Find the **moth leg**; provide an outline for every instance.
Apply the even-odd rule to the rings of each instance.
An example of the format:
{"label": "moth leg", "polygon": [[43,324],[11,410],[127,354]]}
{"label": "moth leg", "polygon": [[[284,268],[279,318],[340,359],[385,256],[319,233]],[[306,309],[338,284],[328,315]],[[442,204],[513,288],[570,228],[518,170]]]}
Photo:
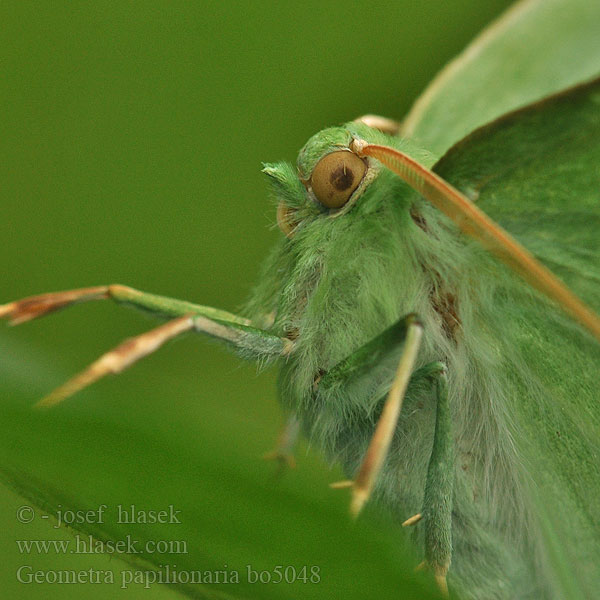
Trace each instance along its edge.
{"label": "moth leg", "polygon": [[263,331],[235,323],[213,320],[202,316],[186,315],[170,321],[154,329],[125,341],[114,349],[103,355],[86,369],[56,389],[38,403],[36,407],[48,407],[56,404],[108,374],[118,374],[143,357],[157,350],[167,341],[174,338],[187,331],[196,331],[225,341],[236,348],[242,355],[255,358],[264,358],[287,355],[293,346],[289,340],[277,337]]}
{"label": "moth leg", "polygon": [[191,314],[238,323],[250,326],[250,321],[228,312],[217,309],[188,302],[143,292],[120,284],[114,284],[87,288],[42,294],[5,304],[0,306],[0,318],[6,318],[10,320],[10,324],[15,325],[31,320],[62,309],[75,304],[95,300],[110,299],[118,303],[124,303],[150,312],[161,317],[177,317]]}
{"label": "moth leg", "polygon": [[158,327],[140,335],[126,340],[117,347],[101,356],[84,370],[60,386],[36,403],[35,408],[48,408],[58,403],[93,383],[108,374],[118,374],[145,356],[159,349],[165,342],[178,336],[194,327],[193,318],[185,316],[170,321]]}
{"label": "moth leg", "polygon": [[450,565],[452,550],[451,524],[454,469],[454,456],[450,409],[448,399],[446,369],[442,363],[432,363],[419,370],[415,376],[427,370],[431,371],[430,377],[435,379],[437,403],[434,439],[426,480],[422,512],[404,522],[403,526],[413,525],[422,520],[425,528],[425,563],[432,571],[441,590],[448,596],[446,577]]}
{"label": "moth leg", "polygon": [[39,295],[0,306],[0,317],[11,318],[13,323],[20,323],[49,313],[79,302],[108,298],[142,308],[162,317],[176,317],[165,324],[125,342],[96,361],[81,373],[70,380],[41,401],[37,406],[49,406],[57,403],[108,374],[120,372],[141,358],[155,351],[167,341],[187,331],[196,331],[224,341],[245,358],[266,360],[289,354],[295,345],[290,340],[273,335],[266,331],[251,326],[248,320],[221,310],[145,293],[120,285],[112,285]]}
{"label": "moth leg", "polygon": [[0,318],[8,318],[11,324],[19,324],[64,308],[74,304],[93,300],[108,299],[136,307],[163,318],[190,316],[194,318],[194,329],[229,342],[245,358],[262,359],[289,354],[294,344],[289,339],[277,337],[262,329],[253,326],[249,320],[223,310],[139,291],[123,285],[114,284],[106,286],[102,286],[44,294],[27,298],[0,306]]}
{"label": "moth leg", "polygon": [[375,360],[380,357],[382,351],[389,350],[398,343],[399,333],[404,344],[393,382],[373,436],[354,482],[340,482],[332,487],[352,487],[351,514],[356,518],[370,495],[377,477],[381,470],[395,432],[405,392],[413,370],[422,335],[422,326],[414,315],[410,315],[364,346],[357,352],[324,376],[322,381],[327,385],[329,380],[346,372],[348,381],[364,376],[364,367],[356,367],[359,358],[370,353],[370,360]]}
{"label": "moth leg", "polygon": [[296,464],[293,451],[299,436],[300,427],[300,423],[296,416],[292,414],[287,419],[280,432],[275,449],[265,454],[263,458],[267,460],[274,460],[278,462],[281,470],[287,467],[294,468]]}

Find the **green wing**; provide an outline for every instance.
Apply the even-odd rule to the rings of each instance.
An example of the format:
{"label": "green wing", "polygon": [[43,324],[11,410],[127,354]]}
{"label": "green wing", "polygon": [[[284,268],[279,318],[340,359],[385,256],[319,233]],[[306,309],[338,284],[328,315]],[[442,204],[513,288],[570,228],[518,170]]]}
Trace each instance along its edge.
{"label": "green wing", "polygon": [[600,127],[600,79],[574,88],[503,117],[477,130],[457,144],[435,165],[434,170],[465,193],[483,210],[502,225],[569,285],[578,294],[596,310],[600,311]]}
{"label": "green wing", "polygon": [[[518,390],[509,401],[515,441],[523,462],[529,497],[540,517],[539,523],[552,573],[566,597],[592,597],[600,582],[600,408],[598,388],[598,369],[600,365],[600,346],[548,303],[534,298],[518,283],[511,291],[493,298],[498,321],[492,325],[510,367],[512,390]],[[592,81],[510,114],[476,131],[454,146],[434,167],[435,171],[465,193],[530,250],[597,312],[600,308],[600,80]]]}
{"label": "green wing", "polygon": [[403,124],[402,135],[415,139],[439,156],[454,143],[478,127],[507,112],[597,75],[600,71],[600,2],[587,0],[524,0],[517,3],[497,20],[490,25],[453,61],[446,66],[431,83],[414,105]]}

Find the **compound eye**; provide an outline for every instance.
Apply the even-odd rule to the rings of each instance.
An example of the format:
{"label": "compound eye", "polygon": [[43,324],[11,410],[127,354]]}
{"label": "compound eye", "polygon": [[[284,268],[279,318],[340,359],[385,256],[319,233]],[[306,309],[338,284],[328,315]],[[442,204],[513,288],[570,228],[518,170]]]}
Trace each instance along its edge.
{"label": "compound eye", "polygon": [[343,207],[359,185],[367,170],[366,162],[351,151],[335,151],[324,156],[314,167],[310,180],[310,184],[317,200],[327,208],[335,209]]}

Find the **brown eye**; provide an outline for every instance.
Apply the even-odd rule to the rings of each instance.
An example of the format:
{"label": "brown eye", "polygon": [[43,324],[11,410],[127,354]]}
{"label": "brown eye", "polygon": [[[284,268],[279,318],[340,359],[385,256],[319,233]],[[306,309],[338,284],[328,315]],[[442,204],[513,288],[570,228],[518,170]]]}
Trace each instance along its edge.
{"label": "brown eye", "polygon": [[366,172],[367,168],[366,163],[355,154],[349,151],[337,151],[326,155],[317,163],[312,172],[310,183],[317,200],[326,207],[334,209],[344,206],[360,183]]}

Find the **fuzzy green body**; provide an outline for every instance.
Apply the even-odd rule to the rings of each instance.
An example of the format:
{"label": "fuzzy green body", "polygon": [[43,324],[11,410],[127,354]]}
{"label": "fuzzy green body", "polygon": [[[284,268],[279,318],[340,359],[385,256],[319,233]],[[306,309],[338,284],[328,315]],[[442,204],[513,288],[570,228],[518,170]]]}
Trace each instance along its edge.
{"label": "fuzzy green body", "polygon": [[[453,557],[448,580],[467,598],[560,598],[565,586],[554,562],[577,565],[581,589],[574,592],[586,596],[599,584],[598,497],[585,491],[587,483],[597,478],[598,411],[593,405],[598,347],[473,242],[458,234],[456,228],[392,174],[372,164],[372,177],[355,202],[333,215],[308,198],[296,171],[284,164],[267,167],[278,199],[293,207],[300,223],[292,240],[282,239],[266,262],[260,282],[246,310],[258,324],[267,312],[276,314],[270,332],[295,337],[296,348],[282,366],[279,383],[281,401],[288,411],[298,416],[309,441],[323,448],[330,460],[340,462],[350,477],[355,475],[371,437],[400,354],[388,358],[366,379],[346,388],[343,381],[321,390],[318,383],[322,375],[406,314],[417,313],[425,327],[417,368],[435,360],[446,363],[456,452],[454,472]],[[392,447],[375,490],[375,499],[401,521],[421,511],[435,424],[435,393],[426,381],[410,384]],[[373,143],[391,144],[429,166],[434,160],[410,144],[354,123],[315,135],[299,155],[298,174],[305,179],[321,155],[347,145],[353,134]],[[423,552],[423,527],[415,526],[413,536]],[[589,419],[580,419],[581,410],[587,411]]]}

